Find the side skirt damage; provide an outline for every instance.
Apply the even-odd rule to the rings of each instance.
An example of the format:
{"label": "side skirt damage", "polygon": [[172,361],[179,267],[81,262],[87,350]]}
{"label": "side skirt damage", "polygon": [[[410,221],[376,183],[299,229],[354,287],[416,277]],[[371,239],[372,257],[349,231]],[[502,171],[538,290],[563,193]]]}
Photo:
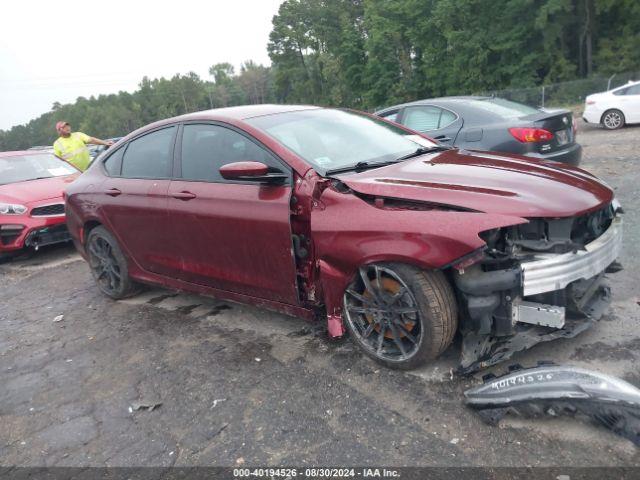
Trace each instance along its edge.
{"label": "side skirt damage", "polygon": [[550,364],[542,364],[534,368],[524,369],[517,365],[510,367],[511,372],[501,377],[491,375],[485,376],[485,383],[464,392],[466,405],[477,411],[484,421],[491,425],[497,425],[502,418],[509,413],[526,417],[555,416],[567,416],[587,418],[640,446],[640,390],[632,385],[618,378],[596,372],[569,366],[558,366]]}

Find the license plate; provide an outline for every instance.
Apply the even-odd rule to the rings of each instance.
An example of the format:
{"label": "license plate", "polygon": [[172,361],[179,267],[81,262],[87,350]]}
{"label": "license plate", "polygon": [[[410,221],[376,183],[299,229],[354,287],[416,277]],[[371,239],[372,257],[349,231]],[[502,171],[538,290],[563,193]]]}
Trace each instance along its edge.
{"label": "license plate", "polygon": [[563,130],[555,132],[555,134],[559,145],[564,145],[568,143],[569,139],[569,134],[568,130]]}

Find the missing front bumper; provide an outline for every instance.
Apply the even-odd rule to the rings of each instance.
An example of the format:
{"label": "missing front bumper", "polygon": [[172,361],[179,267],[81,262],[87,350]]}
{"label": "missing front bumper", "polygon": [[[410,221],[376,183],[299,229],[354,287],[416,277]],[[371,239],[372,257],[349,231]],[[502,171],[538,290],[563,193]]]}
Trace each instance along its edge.
{"label": "missing front bumper", "polygon": [[563,254],[538,254],[506,270],[484,271],[478,264],[464,272],[454,272],[454,280],[458,288],[463,310],[466,314],[462,322],[463,341],[460,373],[469,373],[501,362],[511,357],[516,352],[527,349],[538,343],[561,338],[573,337],[585,330],[603,315],[611,301],[610,289],[604,277],[605,273],[611,271],[622,249],[622,221],[620,217],[615,217],[606,232],[580,250]]}

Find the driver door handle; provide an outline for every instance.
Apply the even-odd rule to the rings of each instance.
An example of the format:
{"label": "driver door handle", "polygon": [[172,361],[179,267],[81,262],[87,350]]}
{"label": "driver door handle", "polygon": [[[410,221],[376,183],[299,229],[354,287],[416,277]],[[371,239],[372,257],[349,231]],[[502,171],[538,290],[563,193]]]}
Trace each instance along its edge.
{"label": "driver door handle", "polygon": [[441,141],[450,141],[451,139],[451,138],[445,135],[440,135],[432,138]]}
{"label": "driver door handle", "polygon": [[115,197],[121,194],[122,193],[121,190],[120,190],[116,188],[109,188],[111,189],[107,189],[104,193],[105,193],[110,196]]}
{"label": "driver door handle", "polygon": [[171,194],[172,197],[177,199],[186,201],[189,200],[196,198],[196,196],[194,193],[186,191],[182,191],[180,192],[175,192]]}

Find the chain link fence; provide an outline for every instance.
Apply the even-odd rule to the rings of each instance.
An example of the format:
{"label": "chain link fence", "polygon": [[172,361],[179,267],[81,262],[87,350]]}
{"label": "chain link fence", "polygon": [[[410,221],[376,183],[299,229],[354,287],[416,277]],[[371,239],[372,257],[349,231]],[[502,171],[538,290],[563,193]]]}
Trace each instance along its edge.
{"label": "chain link fence", "polygon": [[535,107],[553,107],[568,106],[582,103],[587,95],[612,89],[623,85],[630,81],[640,80],[640,71],[616,74],[609,76],[595,76],[587,78],[529,88],[499,90],[480,93],[483,95],[495,96],[522,103]]}

